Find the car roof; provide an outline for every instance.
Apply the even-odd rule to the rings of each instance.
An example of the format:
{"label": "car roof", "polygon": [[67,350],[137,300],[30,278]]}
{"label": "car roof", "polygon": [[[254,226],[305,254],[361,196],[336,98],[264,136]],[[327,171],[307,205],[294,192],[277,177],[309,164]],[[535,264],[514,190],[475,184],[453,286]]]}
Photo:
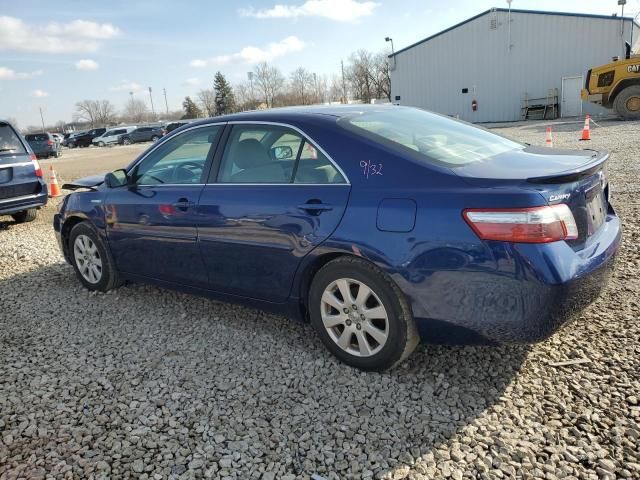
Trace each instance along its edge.
{"label": "car roof", "polygon": [[302,121],[312,119],[324,119],[332,123],[340,118],[356,116],[365,113],[372,113],[386,111],[392,108],[406,109],[408,107],[397,106],[389,104],[356,104],[354,105],[329,105],[286,107],[261,110],[255,110],[208,118],[197,122],[199,124],[203,124],[215,122],[246,121]]}

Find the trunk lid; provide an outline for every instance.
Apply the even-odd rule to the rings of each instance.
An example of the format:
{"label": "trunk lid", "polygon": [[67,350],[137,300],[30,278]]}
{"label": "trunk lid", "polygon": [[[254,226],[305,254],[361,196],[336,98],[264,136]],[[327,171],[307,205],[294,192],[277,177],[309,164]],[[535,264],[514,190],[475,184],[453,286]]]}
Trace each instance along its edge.
{"label": "trunk lid", "polygon": [[459,176],[469,183],[479,186],[498,187],[510,185],[537,191],[549,205],[561,203],[568,205],[576,221],[579,234],[578,239],[567,241],[575,250],[583,247],[588,238],[598,231],[605,221],[608,210],[609,191],[605,168],[610,153],[591,150],[565,150],[536,147],[531,147],[498,155],[480,162],[476,162],[452,169]]}

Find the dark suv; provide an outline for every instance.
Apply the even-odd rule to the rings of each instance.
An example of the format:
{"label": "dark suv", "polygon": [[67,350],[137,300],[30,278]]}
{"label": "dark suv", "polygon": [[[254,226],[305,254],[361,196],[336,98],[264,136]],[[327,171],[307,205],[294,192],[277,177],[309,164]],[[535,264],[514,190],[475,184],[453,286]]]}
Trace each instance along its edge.
{"label": "dark suv", "polygon": [[32,150],[38,158],[60,157],[62,154],[62,147],[60,143],[53,135],[47,132],[42,133],[26,134],[25,138]]}
{"label": "dark suv", "polygon": [[36,210],[47,203],[48,195],[47,186],[42,177],[42,171],[35,155],[31,150],[28,143],[24,142],[15,129],[7,122],[0,120],[0,215],[11,215],[16,222],[20,223],[34,220],[36,216]]}
{"label": "dark suv", "polygon": [[162,127],[158,126],[148,127],[142,127],[138,128],[127,134],[123,135],[119,138],[119,143],[126,145],[138,142],[152,141],[154,142],[163,136],[163,131]]}
{"label": "dark suv", "polygon": [[105,128],[96,128],[78,135],[68,138],[68,148],[81,147],[87,147],[91,145],[93,139],[105,133],[107,129]]}

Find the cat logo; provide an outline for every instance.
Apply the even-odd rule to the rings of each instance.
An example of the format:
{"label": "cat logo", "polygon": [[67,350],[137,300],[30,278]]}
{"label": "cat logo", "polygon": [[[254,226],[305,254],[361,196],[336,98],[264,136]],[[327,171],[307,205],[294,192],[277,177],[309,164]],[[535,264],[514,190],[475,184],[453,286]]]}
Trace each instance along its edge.
{"label": "cat logo", "polygon": [[640,73],[640,64],[637,64],[633,65],[629,65],[627,68],[628,73]]}

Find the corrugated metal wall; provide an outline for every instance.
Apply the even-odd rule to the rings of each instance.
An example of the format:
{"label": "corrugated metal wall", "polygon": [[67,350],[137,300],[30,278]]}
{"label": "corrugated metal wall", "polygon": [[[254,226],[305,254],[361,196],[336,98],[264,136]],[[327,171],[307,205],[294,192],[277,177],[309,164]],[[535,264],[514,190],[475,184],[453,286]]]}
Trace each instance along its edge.
{"label": "corrugated metal wall", "polygon": [[[396,55],[396,64],[391,73],[392,85],[392,99],[400,95],[399,104],[422,107],[445,114],[458,115],[464,120],[476,122],[513,121],[521,119],[522,100],[526,91],[530,98],[546,96],[548,89],[557,88],[561,97],[562,77],[585,75],[590,67],[609,62],[612,56],[624,54],[620,20],[561,15],[523,13],[511,12],[511,39],[509,43],[508,12],[496,11],[479,17],[463,25]],[[594,113],[606,111],[600,107],[584,102],[583,113]],[[626,41],[630,41],[632,21],[626,20],[624,34]],[[474,113],[470,107],[473,99],[478,101],[478,110]],[[640,37],[640,29],[635,27],[633,42]],[[468,88],[469,94],[461,93],[463,88]]]}

